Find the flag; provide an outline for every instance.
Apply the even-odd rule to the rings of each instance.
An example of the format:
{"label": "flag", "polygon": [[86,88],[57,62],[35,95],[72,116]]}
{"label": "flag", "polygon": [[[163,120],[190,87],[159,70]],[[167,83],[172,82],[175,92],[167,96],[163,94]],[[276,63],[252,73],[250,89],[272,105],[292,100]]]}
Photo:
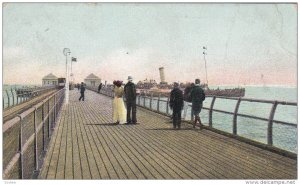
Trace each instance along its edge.
{"label": "flag", "polygon": [[72,57],[72,61],[71,59],[72,62],[77,62],[77,58]]}

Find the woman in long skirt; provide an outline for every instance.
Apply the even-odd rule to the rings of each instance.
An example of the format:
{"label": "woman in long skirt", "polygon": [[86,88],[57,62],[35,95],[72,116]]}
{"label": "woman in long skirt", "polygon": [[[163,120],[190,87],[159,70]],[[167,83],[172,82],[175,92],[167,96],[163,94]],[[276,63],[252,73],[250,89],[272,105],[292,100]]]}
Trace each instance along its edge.
{"label": "woman in long skirt", "polygon": [[113,122],[117,124],[125,124],[126,122],[126,114],[127,114],[123,99],[124,89],[125,88],[121,87],[122,83],[122,81],[114,81],[113,83],[115,86],[113,90],[114,92],[113,109]]}

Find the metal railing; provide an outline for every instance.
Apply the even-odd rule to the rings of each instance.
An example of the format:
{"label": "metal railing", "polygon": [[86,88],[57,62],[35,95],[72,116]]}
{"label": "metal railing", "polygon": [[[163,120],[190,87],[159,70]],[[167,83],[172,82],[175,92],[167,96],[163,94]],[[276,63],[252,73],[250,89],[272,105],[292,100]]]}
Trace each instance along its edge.
{"label": "metal railing", "polygon": [[14,88],[4,90],[2,91],[2,95],[3,109],[9,108],[11,107],[22,103],[37,96],[47,92],[56,88],[56,86],[46,86],[48,87],[29,88],[24,88],[12,89]]}
{"label": "metal railing", "polygon": [[42,165],[42,163],[51,135],[56,123],[56,121],[64,101],[64,89],[63,89],[46,98],[41,102],[31,108],[28,109],[11,120],[7,121],[3,124],[3,179],[25,179],[36,178]]}
{"label": "metal railing", "polygon": [[[256,99],[244,98],[227,97],[211,96],[206,96],[206,100],[211,99],[210,106],[201,108],[208,111],[208,124],[207,128],[210,129],[211,127],[214,131],[218,130],[234,137],[255,145],[278,152],[284,155],[288,155],[294,157],[297,155],[293,152],[295,151],[290,151],[279,146],[274,146],[273,141],[273,132],[274,124],[278,124],[286,126],[297,132],[297,123],[292,123],[285,121],[275,120],[275,115],[278,105],[291,106],[297,108],[297,102],[276,101]],[[267,121],[267,128],[266,133],[267,139],[265,143],[260,141],[255,140],[246,136],[240,136],[237,131],[238,125],[238,117],[244,118],[248,118],[254,120]],[[137,97],[137,105],[148,109],[168,116],[172,116],[172,111],[169,107],[169,98],[167,97],[162,98],[160,94],[158,97],[154,97],[153,94],[143,94],[138,96]],[[272,106],[269,113],[268,118],[248,114],[240,113],[240,106],[242,102],[248,102],[268,104]],[[213,121],[213,112],[220,113],[232,116],[232,128],[231,132],[226,131],[215,128]],[[232,112],[226,110],[222,110],[214,108],[217,99],[222,100],[236,101],[234,108]],[[193,121],[192,111],[190,111],[190,116],[188,119],[187,108],[183,113],[182,119],[186,120]],[[100,93],[108,96],[113,97],[113,93],[111,89],[101,89]],[[97,91],[96,87],[88,87],[89,90]],[[295,137],[293,142],[297,144],[297,137]],[[191,110],[191,103],[187,103],[190,110]]]}

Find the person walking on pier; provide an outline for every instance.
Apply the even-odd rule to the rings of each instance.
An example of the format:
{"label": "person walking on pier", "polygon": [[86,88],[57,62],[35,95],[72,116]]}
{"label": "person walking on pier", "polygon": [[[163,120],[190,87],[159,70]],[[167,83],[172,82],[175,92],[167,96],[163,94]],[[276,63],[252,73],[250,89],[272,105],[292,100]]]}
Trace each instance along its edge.
{"label": "person walking on pier", "polygon": [[82,81],[80,87],[80,92],[81,96],[80,96],[79,100],[80,102],[82,98],[82,101],[84,101],[84,97],[85,87],[83,82]]}
{"label": "person walking on pier", "polygon": [[175,82],[174,83],[174,87],[170,94],[170,107],[173,111],[173,116],[172,114],[173,122],[173,128],[176,129],[176,126],[179,130],[181,127],[181,112],[183,108],[184,103],[183,100],[183,93],[179,88],[179,84]]}
{"label": "person walking on pier", "polygon": [[[128,83],[126,84],[124,88],[125,90],[126,103],[127,113],[127,124],[135,124],[137,123],[136,114],[136,88],[134,83],[132,82],[133,78],[130,76],[128,76]],[[131,115],[131,111],[132,113],[132,118]]]}
{"label": "person walking on pier", "polygon": [[113,122],[117,124],[125,124],[126,122],[126,111],[125,106],[123,100],[124,89],[122,86],[122,81],[117,80],[119,81],[113,81],[114,86],[113,93],[114,91],[113,109]]}
{"label": "person walking on pier", "polygon": [[192,112],[195,117],[194,124],[193,123],[193,128],[195,128],[197,121],[198,121],[200,125],[200,129],[202,129],[202,125],[201,120],[199,115],[201,111],[203,103],[203,102],[205,99],[205,95],[204,91],[200,86],[200,79],[195,79],[195,85],[191,91],[192,107]]}
{"label": "person walking on pier", "polygon": [[102,83],[100,83],[98,87],[98,92],[99,94],[102,87]]}

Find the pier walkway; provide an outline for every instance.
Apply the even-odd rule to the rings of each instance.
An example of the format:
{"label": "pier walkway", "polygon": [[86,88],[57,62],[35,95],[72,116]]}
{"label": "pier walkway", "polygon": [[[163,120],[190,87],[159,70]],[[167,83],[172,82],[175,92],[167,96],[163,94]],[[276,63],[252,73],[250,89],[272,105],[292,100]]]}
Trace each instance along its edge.
{"label": "pier walkway", "polygon": [[39,178],[44,179],[293,179],[297,178],[297,161],[256,147],[205,129],[201,130],[194,130],[189,123],[183,123],[181,130],[173,130],[170,118],[141,108],[137,108],[137,117],[139,124],[135,125],[113,125],[112,120],[112,98],[87,90],[85,102],[78,102],[79,94],[78,90],[72,90],[70,94],[70,101],[69,106],[64,106],[50,143],[44,163]]}

